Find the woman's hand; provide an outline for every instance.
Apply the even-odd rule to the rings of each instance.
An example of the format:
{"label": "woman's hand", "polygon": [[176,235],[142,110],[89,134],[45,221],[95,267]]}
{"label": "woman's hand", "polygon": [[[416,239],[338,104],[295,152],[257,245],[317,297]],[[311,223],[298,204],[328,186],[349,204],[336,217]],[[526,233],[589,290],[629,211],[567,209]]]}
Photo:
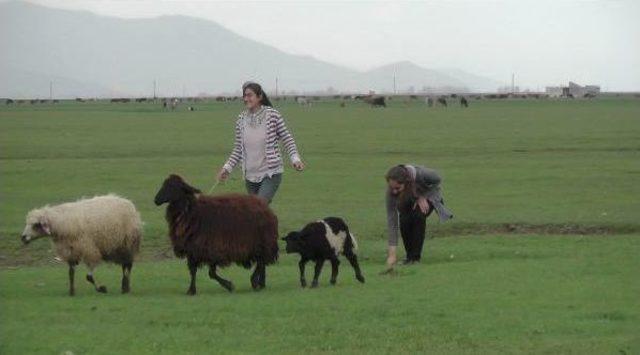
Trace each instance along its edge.
{"label": "woman's hand", "polygon": [[429,211],[429,204],[425,197],[421,196],[420,196],[417,201],[415,205],[414,204],[414,208],[415,210],[416,206],[420,208],[420,210],[423,214],[427,214]]}
{"label": "woman's hand", "polygon": [[391,275],[395,274],[395,270],[394,267],[397,261],[396,252],[396,246],[389,246],[388,249],[388,255],[386,263],[386,269],[379,274],[382,275]]}
{"label": "woman's hand", "polygon": [[304,163],[301,161],[296,161],[292,163],[292,167],[293,166],[295,170],[299,171],[303,171],[305,167]]}
{"label": "woman's hand", "polygon": [[391,269],[394,267],[397,261],[396,252],[396,248],[398,247],[393,246],[389,246],[388,251],[388,255],[386,263],[388,268]]}
{"label": "woman's hand", "polygon": [[219,172],[217,174],[216,178],[218,182],[223,182],[227,180],[230,174],[229,173],[226,169],[222,168],[221,168]]}

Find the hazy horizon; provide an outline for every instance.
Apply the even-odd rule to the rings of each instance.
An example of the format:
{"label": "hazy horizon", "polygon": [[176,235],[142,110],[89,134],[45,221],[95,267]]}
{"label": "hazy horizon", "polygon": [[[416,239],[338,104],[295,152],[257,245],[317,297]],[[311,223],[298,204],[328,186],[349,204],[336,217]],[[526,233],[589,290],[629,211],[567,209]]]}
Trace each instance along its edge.
{"label": "hazy horizon", "polygon": [[635,20],[640,12],[640,4],[629,1],[586,2],[468,1],[415,3],[403,2],[263,2],[155,1],[151,0],[106,2],[102,1],[28,0],[32,3],[69,10],[84,10],[101,15],[125,18],[146,18],[167,15],[182,15],[210,20],[242,36],[274,47],[290,54],[309,56],[330,63],[361,71],[396,62],[409,61],[426,68],[455,68],[510,84],[512,72],[520,89],[543,90],[545,86],[566,85],[570,80],[582,85],[591,84],[600,85],[603,91],[640,91],[640,21]]}

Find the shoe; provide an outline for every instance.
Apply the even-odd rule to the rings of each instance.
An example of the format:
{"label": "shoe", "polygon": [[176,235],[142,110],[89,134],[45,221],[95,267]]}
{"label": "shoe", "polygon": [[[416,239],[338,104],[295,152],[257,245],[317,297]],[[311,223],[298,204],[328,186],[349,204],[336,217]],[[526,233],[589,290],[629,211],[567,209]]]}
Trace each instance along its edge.
{"label": "shoe", "polygon": [[411,265],[420,263],[420,259],[405,259],[402,264],[405,265]]}

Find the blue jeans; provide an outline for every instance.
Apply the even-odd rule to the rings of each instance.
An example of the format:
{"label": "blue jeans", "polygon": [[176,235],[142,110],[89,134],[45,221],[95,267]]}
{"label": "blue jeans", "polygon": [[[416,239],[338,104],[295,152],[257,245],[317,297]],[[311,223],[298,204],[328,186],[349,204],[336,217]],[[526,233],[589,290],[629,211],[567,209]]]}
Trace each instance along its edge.
{"label": "blue jeans", "polygon": [[282,174],[275,174],[271,177],[265,177],[261,182],[257,183],[245,180],[246,189],[249,194],[256,195],[264,199],[269,203],[271,202],[282,180]]}

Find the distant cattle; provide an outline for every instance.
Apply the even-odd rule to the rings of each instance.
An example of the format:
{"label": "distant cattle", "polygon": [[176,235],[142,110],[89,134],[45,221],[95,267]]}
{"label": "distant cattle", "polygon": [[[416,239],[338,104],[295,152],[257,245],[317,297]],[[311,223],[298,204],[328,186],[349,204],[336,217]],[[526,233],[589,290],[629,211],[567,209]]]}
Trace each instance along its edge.
{"label": "distant cattle", "polygon": [[386,105],[385,98],[381,96],[379,97],[372,97],[369,101],[369,102],[372,106],[373,107],[386,107]]}
{"label": "distant cattle", "polygon": [[461,107],[468,107],[468,102],[466,98],[462,96],[460,98],[460,103]]}
{"label": "distant cattle", "polygon": [[433,98],[431,97],[427,97],[425,101],[428,106],[429,107],[433,107],[434,103]]}
{"label": "distant cattle", "polygon": [[443,96],[442,96],[438,98],[437,101],[439,104],[445,107],[447,107],[447,102],[445,97]]}

